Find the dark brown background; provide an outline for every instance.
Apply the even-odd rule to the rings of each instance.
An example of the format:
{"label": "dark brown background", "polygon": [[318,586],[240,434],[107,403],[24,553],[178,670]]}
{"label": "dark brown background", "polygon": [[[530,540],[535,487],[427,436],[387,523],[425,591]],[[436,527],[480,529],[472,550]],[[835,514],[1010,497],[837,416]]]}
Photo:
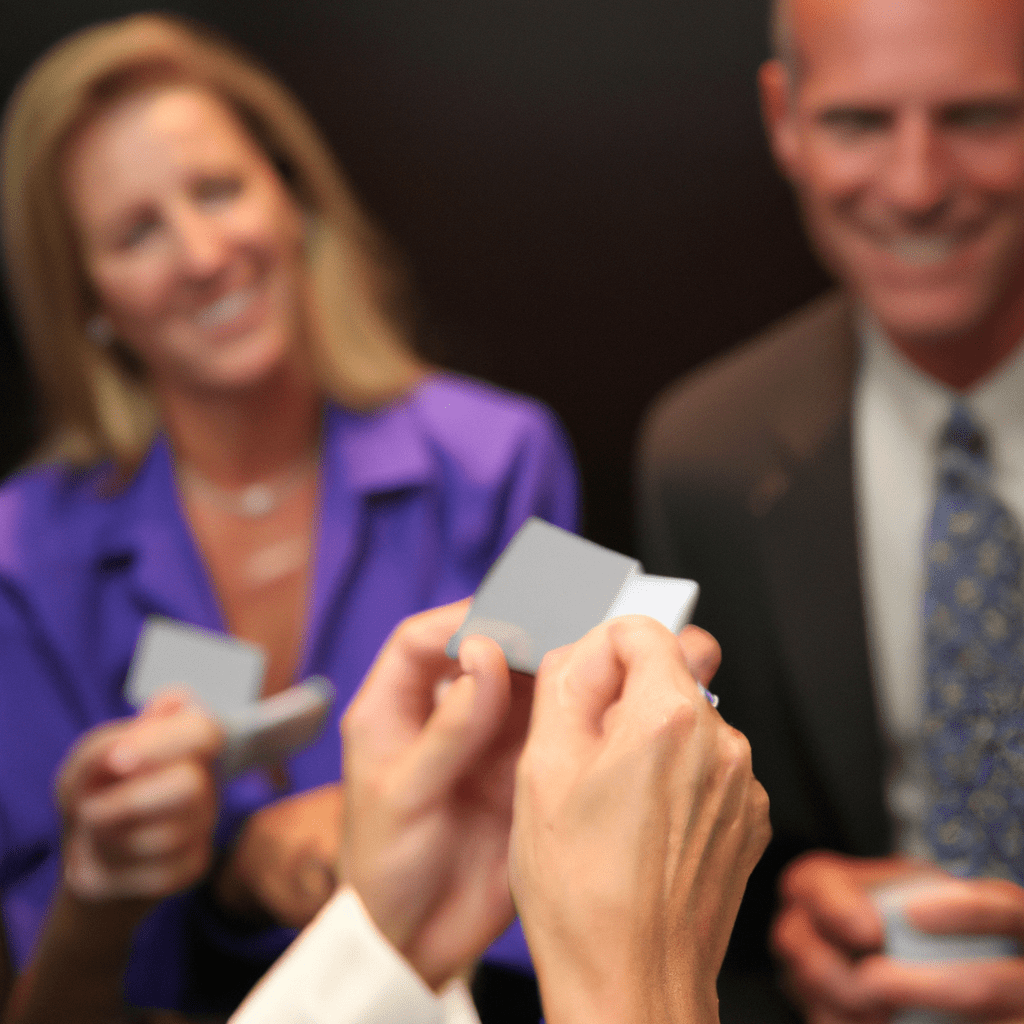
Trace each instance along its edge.
{"label": "dark brown background", "polygon": [[[186,0],[164,8],[205,19],[249,47],[297,90],[326,130],[363,199],[408,257],[419,287],[425,342],[447,365],[541,397],[558,410],[576,443],[586,488],[586,532],[601,542],[630,551],[629,464],[635,429],[647,401],[676,375],[762,326],[820,289],[825,281],[806,251],[790,200],[772,167],[759,125],[754,78],[766,50],[763,0]],[[140,9],[122,0],[4,0],[0,21],[0,87],[5,97],[30,60],[65,32],[91,21]],[[12,467],[32,438],[31,402],[7,317],[0,343],[0,471]]]}

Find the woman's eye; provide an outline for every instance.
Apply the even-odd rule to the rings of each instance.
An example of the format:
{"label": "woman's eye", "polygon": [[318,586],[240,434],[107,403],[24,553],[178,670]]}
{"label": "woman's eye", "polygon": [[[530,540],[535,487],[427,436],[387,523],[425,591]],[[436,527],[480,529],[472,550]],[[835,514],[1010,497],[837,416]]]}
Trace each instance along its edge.
{"label": "woman's eye", "polygon": [[136,221],[129,225],[119,238],[119,248],[130,249],[142,243],[152,233],[156,226],[156,218],[144,218]]}
{"label": "woman's eye", "polygon": [[229,200],[237,196],[242,191],[242,183],[238,178],[230,177],[218,177],[200,180],[197,184],[195,190],[196,197],[202,202],[215,203]]}

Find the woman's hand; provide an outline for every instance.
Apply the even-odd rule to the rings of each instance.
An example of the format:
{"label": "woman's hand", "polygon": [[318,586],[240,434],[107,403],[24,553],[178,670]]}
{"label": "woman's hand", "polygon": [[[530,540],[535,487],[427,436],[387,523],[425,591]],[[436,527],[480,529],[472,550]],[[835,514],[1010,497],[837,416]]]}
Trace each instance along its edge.
{"label": "woman's hand", "polygon": [[[154,903],[198,882],[208,870],[212,857],[212,836],[217,814],[217,794],[212,764],[225,739],[219,726],[183,693],[169,692],[159,695],[135,718],[106,723],[87,732],[66,756],[58,775],[55,795],[64,820],[63,877],[47,916],[33,959],[14,983],[2,1024],[50,1024],[58,1020],[86,1024],[108,1024],[121,1010],[122,981],[135,928]],[[0,964],[0,997],[4,987],[4,964]]]}
{"label": "woman's hand", "polygon": [[171,691],[157,696],[137,718],[109,723],[87,732],[66,757],[57,779],[57,800],[64,819],[64,887],[74,896],[89,903],[119,900],[157,901],[191,886],[204,876],[212,860],[212,836],[217,814],[217,793],[212,764],[223,744],[223,732],[213,719],[192,703],[186,694]]}
{"label": "woman's hand", "polygon": [[217,899],[224,908],[237,915],[249,918],[270,917],[281,924],[302,928],[313,918],[334,891],[338,883],[337,868],[340,847],[343,789],[340,783],[322,786],[278,801],[256,812],[248,819],[228,860],[215,885]]}

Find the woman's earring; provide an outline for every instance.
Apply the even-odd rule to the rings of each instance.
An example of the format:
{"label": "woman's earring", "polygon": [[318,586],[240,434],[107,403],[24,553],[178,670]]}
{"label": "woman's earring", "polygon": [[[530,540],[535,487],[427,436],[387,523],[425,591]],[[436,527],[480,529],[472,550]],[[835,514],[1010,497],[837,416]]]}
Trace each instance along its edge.
{"label": "woman's earring", "polygon": [[99,348],[108,348],[113,342],[114,338],[112,325],[109,319],[101,314],[94,314],[87,322],[85,326],[86,333],[95,346]]}

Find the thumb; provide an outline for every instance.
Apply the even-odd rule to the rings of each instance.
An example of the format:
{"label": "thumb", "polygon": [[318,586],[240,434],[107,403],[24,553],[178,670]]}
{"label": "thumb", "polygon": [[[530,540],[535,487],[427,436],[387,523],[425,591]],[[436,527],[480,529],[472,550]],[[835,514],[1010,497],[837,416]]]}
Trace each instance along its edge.
{"label": "thumb", "polygon": [[435,708],[410,751],[406,762],[410,799],[414,802],[428,802],[442,798],[466,775],[500,733],[509,709],[511,697],[510,673],[501,649],[493,640],[480,636],[469,636],[463,642],[458,653],[462,674],[440,693]]}

